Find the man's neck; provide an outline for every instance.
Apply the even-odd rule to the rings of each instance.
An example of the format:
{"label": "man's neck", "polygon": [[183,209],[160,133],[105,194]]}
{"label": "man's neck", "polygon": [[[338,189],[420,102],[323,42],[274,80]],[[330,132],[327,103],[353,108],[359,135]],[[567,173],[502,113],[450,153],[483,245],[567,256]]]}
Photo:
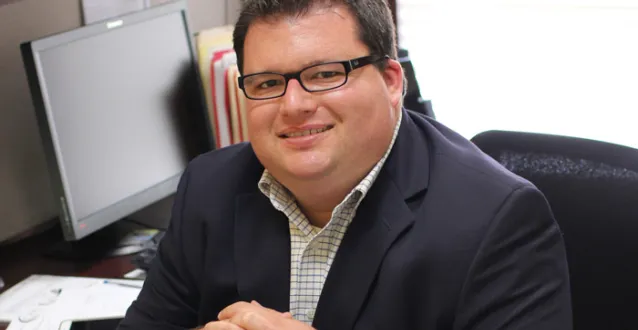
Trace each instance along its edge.
{"label": "man's neck", "polygon": [[[326,226],[331,219],[334,208],[341,203],[357,184],[358,181],[340,187],[336,187],[328,185],[317,184],[311,185],[307,188],[293,189],[290,190],[294,195],[298,205],[311,224],[316,227],[322,228]],[[332,187],[327,189],[317,187]]]}
{"label": "man's neck", "polygon": [[312,226],[316,227],[321,228],[325,227],[330,221],[332,217],[332,210],[328,211],[316,211],[304,208],[305,207],[300,206],[303,213],[308,219]]}
{"label": "man's neck", "polygon": [[332,216],[332,212],[359,183],[366,175],[370,170],[364,172],[360,175],[351,179],[332,180],[325,178],[318,181],[320,182],[297,182],[285,185],[294,196],[298,205],[311,224],[316,227],[322,228],[327,225]]}

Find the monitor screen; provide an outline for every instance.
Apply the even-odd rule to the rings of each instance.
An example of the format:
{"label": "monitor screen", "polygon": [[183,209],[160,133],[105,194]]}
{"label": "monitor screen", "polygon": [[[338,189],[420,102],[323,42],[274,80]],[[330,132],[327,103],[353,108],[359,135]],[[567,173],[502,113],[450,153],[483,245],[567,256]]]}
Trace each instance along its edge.
{"label": "monitor screen", "polygon": [[[185,72],[196,68],[185,12],[185,4],[181,2],[136,13],[27,43],[23,47],[27,56],[32,57],[32,66],[25,60],[27,71],[33,71],[29,76],[36,105],[36,110],[60,205],[60,214],[67,239],[78,239],[173,193],[180,176],[191,157],[188,146],[187,131],[182,120],[184,108],[174,103],[175,92],[183,87]],[[193,78],[197,74],[185,75]]]}

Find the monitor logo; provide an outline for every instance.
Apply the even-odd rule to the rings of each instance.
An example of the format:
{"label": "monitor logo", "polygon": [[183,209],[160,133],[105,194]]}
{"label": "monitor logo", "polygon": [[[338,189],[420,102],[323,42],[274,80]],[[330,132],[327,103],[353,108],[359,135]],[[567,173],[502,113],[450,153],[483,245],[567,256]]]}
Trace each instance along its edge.
{"label": "monitor logo", "polygon": [[110,29],[119,27],[123,25],[123,21],[121,20],[117,20],[115,21],[107,22],[106,25],[107,28]]}

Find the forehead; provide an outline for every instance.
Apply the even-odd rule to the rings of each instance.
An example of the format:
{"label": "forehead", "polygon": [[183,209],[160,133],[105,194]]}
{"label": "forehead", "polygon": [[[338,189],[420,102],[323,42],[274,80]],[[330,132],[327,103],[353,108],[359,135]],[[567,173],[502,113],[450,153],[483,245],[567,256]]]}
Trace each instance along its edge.
{"label": "forehead", "polygon": [[278,16],[267,19],[259,19],[252,23],[248,30],[244,45],[244,70],[246,74],[265,71],[286,72],[298,70],[312,64],[319,62],[341,60],[367,55],[367,47],[359,40],[357,24],[354,18],[347,8],[343,6],[326,8],[314,8],[304,15],[291,17]]}

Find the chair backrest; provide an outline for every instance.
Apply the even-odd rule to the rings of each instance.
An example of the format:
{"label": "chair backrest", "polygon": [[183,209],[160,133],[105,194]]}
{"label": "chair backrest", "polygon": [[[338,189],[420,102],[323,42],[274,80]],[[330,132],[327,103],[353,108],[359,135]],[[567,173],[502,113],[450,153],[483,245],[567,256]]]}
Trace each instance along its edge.
{"label": "chair backrest", "polygon": [[479,148],[510,170],[532,182],[545,194],[564,236],[570,272],[575,330],[591,329],[638,329],[638,149],[584,139],[560,136],[517,132],[489,131],[476,136],[472,140]]}

